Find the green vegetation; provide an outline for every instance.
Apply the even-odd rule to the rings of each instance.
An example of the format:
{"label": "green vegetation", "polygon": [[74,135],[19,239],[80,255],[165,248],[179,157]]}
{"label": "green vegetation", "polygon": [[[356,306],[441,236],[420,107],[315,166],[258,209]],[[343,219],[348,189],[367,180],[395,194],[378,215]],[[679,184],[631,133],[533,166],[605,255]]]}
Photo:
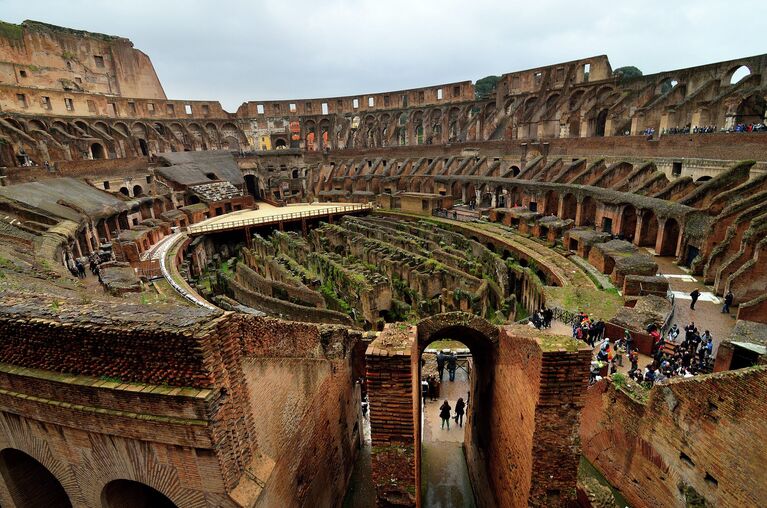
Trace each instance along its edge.
{"label": "green vegetation", "polygon": [[643,76],[643,74],[641,70],[634,66],[626,66],[615,69],[613,72],[613,76],[619,78],[623,81],[632,79]]}
{"label": "green vegetation", "polygon": [[22,40],[23,36],[23,27],[20,25],[0,21],[0,37],[13,40]]}
{"label": "green vegetation", "polygon": [[476,99],[486,99],[496,90],[497,84],[501,78],[500,76],[491,75],[480,79],[476,81],[475,86],[475,95]]}

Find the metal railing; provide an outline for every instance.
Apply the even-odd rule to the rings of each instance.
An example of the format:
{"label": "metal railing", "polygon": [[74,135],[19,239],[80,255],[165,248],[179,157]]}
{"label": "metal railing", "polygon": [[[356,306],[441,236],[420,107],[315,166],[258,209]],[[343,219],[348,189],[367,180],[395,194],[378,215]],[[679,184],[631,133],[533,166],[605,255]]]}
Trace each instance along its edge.
{"label": "metal railing", "polygon": [[299,212],[294,212],[251,218],[204,225],[194,225],[186,227],[189,234],[196,234],[242,228],[251,226],[262,225],[284,221],[295,220],[323,216],[340,213],[343,213],[373,209],[372,203],[356,204],[311,210],[306,210]]}

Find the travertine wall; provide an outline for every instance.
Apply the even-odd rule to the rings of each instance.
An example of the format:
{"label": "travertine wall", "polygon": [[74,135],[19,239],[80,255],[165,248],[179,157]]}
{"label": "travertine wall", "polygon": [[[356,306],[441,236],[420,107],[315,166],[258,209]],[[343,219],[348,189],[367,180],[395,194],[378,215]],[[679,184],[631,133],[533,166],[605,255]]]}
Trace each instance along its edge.
{"label": "travertine wall", "polygon": [[646,402],[635,400],[609,382],[603,381],[588,388],[580,435],[584,454],[624,495],[637,508],[661,506],[681,507],[697,496],[702,496],[710,506],[732,507],[743,506],[763,506],[767,500],[767,443],[762,437],[767,431],[764,403],[767,392],[767,367],[759,367],[675,380],[653,388]]}

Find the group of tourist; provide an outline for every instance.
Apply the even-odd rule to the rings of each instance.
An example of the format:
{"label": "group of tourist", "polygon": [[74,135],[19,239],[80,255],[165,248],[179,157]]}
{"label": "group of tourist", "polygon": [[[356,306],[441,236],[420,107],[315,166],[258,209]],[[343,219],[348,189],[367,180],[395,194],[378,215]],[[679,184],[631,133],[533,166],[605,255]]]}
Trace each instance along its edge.
{"label": "group of tourist", "polygon": [[553,312],[550,308],[542,307],[532,315],[529,322],[537,329],[550,328],[553,317]]}
{"label": "group of tourist", "polygon": [[[444,429],[447,425],[447,430],[450,431],[450,426],[451,412],[452,408],[446,398],[440,407],[441,429]],[[463,398],[458,398],[455,408],[455,414],[453,418],[458,426],[462,427],[466,406]]]}
{"label": "group of tourist", "polygon": [[[596,342],[602,340],[605,333],[605,323],[601,320],[592,321],[586,312],[579,311],[574,318],[572,324],[572,336],[589,344],[592,348],[595,347]],[[630,347],[630,339],[629,341],[629,349]]]}
{"label": "group of tourist", "polygon": [[713,337],[707,329],[701,335],[692,321],[682,332],[675,323],[664,337],[659,327],[655,325],[649,325],[647,330],[653,341],[652,350],[652,361],[643,368],[639,367],[639,353],[633,346],[632,336],[630,330],[624,330],[624,337],[617,339],[613,342],[607,337],[602,340],[591,366],[590,384],[601,379],[601,374],[607,368],[610,374],[616,373],[623,364],[624,354],[630,363],[628,377],[648,387],[674,377],[691,377],[701,373],[710,372],[713,359]]}
{"label": "group of tourist", "polygon": [[453,351],[449,349],[438,351],[436,358],[437,367],[440,383],[442,380],[445,367],[447,367],[449,379],[451,382],[455,381],[455,375],[457,368],[457,356]]}
{"label": "group of tourist", "polygon": [[98,277],[99,282],[101,282],[100,265],[102,261],[97,253],[94,253],[89,256],[75,259],[69,259],[68,263],[68,267],[72,275],[80,279],[85,279],[87,275],[86,272],[85,265],[86,261],[89,265],[90,270],[93,275]]}

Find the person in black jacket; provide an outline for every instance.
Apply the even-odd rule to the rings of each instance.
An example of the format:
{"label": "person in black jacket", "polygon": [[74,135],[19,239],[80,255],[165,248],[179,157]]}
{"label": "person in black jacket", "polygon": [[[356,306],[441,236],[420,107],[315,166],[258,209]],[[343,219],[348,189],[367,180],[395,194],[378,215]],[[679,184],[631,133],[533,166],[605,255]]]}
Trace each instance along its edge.
{"label": "person in black jacket", "polygon": [[696,303],[700,295],[700,292],[697,288],[690,293],[691,300],[690,309],[694,310],[695,306]]}
{"label": "person in black jacket", "polygon": [[455,420],[459,427],[462,427],[463,419],[465,411],[465,404],[463,398],[458,398],[455,408]]}
{"label": "person in black jacket", "polygon": [[449,423],[451,415],[451,409],[452,409],[447,400],[444,400],[444,402],[440,408],[440,418],[442,419],[442,423],[441,427],[443,430],[446,424],[449,431],[450,429],[450,425]]}
{"label": "person in black jacket", "polygon": [[729,314],[730,312],[730,306],[732,305],[734,297],[732,292],[728,291],[724,299],[724,305],[722,309],[722,313],[726,313]]}

